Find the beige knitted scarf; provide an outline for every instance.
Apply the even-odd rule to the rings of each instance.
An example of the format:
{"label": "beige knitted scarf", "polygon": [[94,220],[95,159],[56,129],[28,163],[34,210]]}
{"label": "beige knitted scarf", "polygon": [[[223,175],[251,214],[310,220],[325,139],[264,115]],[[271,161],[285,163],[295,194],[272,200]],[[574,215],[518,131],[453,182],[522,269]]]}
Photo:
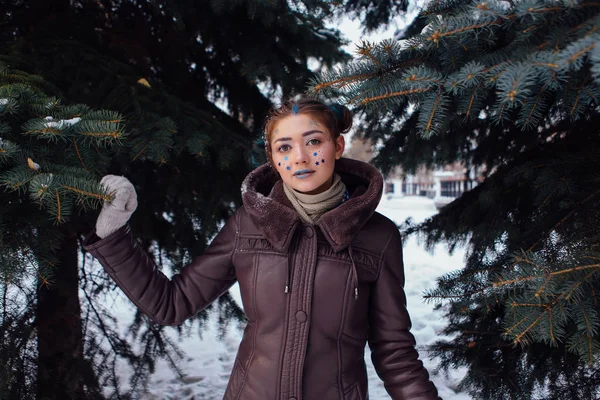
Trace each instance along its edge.
{"label": "beige knitted scarf", "polygon": [[315,224],[322,215],[342,203],[346,191],[346,187],[338,174],[334,174],[333,178],[333,182],[330,188],[321,193],[313,195],[300,193],[294,190],[284,183],[284,192],[303,221],[310,224]]}

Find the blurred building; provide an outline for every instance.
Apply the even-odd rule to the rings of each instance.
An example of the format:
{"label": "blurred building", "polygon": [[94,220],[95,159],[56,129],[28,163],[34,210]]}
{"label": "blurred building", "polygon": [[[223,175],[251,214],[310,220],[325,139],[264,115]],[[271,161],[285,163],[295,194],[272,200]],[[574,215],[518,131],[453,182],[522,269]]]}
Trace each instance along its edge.
{"label": "blurred building", "polygon": [[406,174],[399,168],[387,177],[384,192],[388,199],[405,196],[424,196],[433,199],[437,208],[440,208],[459,197],[465,192],[475,187],[480,181],[480,177],[476,170],[467,170],[461,163],[456,163],[437,170],[431,170],[424,167],[420,168],[415,174]]}
{"label": "blurred building", "polygon": [[[438,170],[433,170],[423,167],[419,168],[415,174],[405,174],[400,167],[386,177],[384,191],[384,196],[390,199],[406,196],[423,196],[433,199],[437,208],[440,208],[459,197],[465,192],[475,187],[482,180],[477,170],[468,170],[461,163],[457,162]],[[346,157],[368,162],[373,158],[373,145],[368,141],[354,139],[345,154]]]}

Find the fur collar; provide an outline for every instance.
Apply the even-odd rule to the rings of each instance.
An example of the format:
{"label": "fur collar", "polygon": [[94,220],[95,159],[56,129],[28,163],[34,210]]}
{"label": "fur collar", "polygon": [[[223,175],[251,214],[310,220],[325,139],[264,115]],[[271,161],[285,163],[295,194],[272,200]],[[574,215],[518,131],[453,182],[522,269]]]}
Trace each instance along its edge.
{"label": "fur collar", "polygon": [[[373,214],[381,198],[383,185],[383,178],[380,172],[370,164],[350,159],[343,158],[336,161],[335,170],[340,176],[350,193],[350,198],[339,206],[325,213],[319,220],[317,224],[334,251],[338,252],[348,247],[353,238]],[[254,225],[277,250],[287,252],[296,228],[302,223],[283,191],[282,181],[276,171],[267,163],[257,168],[247,176],[242,185],[242,197],[245,209]]]}

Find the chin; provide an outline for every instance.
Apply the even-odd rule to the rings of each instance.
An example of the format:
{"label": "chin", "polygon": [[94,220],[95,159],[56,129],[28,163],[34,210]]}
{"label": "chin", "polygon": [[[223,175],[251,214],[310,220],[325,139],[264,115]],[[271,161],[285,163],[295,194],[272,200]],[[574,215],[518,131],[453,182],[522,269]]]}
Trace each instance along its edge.
{"label": "chin", "polygon": [[317,189],[319,187],[314,187],[306,185],[296,185],[291,187],[296,191],[303,193],[306,193],[311,192]]}

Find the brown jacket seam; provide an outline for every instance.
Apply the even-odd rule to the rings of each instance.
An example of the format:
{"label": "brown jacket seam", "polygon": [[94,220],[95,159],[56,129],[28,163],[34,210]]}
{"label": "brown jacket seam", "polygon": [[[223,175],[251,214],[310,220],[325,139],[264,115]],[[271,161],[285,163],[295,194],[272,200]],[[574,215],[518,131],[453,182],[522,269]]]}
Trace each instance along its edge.
{"label": "brown jacket seam", "polygon": [[266,250],[246,249],[237,249],[235,250],[237,253],[254,254],[267,254],[280,255],[285,255],[285,253],[283,253],[273,250]]}
{"label": "brown jacket seam", "polygon": [[235,227],[235,240],[234,244],[230,258],[231,265],[233,266],[235,272],[235,261],[234,261],[236,253],[238,252],[238,249],[239,239],[241,235],[241,227],[240,229],[241,223],[240,219],[241,217],[241,212],[236,212],[234,217]]}
{"label": "brown jacket seam", "polygon": [[249,370],[255,354],[256,350],[256,337],[259,330],[259,324],[260,319],[258,315],[258,311],[256,303],[256,294],[257,280],[259,264],[259,255],[257,254],[254,258],[254,270],[252,288],[252,293],[253,297],[252,302],[253,310],[256,315],[256,319],[255,324],[253,328],[252,335],[252,346],[251,351],[246,369]]}
{"label": "brown jacket seam", "polygon": [[[302,324],[300,324],[299,328],[298,344],[304,344],[304,348],[306,349],[308,345],[312,315],[312,304],[311,300],[313,295],[312,291],[316,274],[316,267],[319,259],[318,252],[317,237],[313,239],[307,239],[309,243],[308,253],[309,267],[307,273],[303,274],[303,279],[305,282],[304,289],[299,298],[299,304],[308,315],[308,319]],[[304,397],[303,391],[304,367],[306,351],[300,352],[297,362],[296,369],[297,376],[301,376],[302,378],[298,383],[298,389],[299,399]]]}
{"label": "brown jacket seam", "polygon": [[343,378],[342,380],[343,372],[343,358],[342,339],[341,341],[342,336],[345,336],[344,332],[344,328],[346,323],[347,315],[347,310],[348,300],[349,296],[346,295],[348,290],[348,286],[350,283],[350,273],[348,273],[343,293],[342,314],[342,319],[340,322],[340,326],[337,337],[338,361],[338,392],[341,400],[344,398]]}
{"label": "brown jacket seam", "polygon": [[385,260],[385,254],[394,234],[394,232],[392,232],[389,237],[382,251],[381,252],[378,269],[377,270],[377,275],[375,280],[376,282],[379,278],[383,264]]}
{"label": "brown jacket seam", "polygon": [[[290,304],[291,302],[290,297],[290,293],[287,293],[285,297],[286,304],[284,314],[285,327],[282,331],[281,340],[280,342],[282,346],[280,353],[279,361],[277,370],[280,371],[280,376],[277,382],[277,386],[276,393],[277,398],[282,398],[282,378],[283,374],[281,372],[283,367],[283,363],[285,354],[285,347],[287,343],[289,331],[289,324]],[[286,263],[288,263],[288,269],[291,262],[293,264],[294,260],[293,256],[295,252],[293,250],[294,244],[290,242],[290,247],[287,254]],[[292,257],[290,261],[289,257]]]}

